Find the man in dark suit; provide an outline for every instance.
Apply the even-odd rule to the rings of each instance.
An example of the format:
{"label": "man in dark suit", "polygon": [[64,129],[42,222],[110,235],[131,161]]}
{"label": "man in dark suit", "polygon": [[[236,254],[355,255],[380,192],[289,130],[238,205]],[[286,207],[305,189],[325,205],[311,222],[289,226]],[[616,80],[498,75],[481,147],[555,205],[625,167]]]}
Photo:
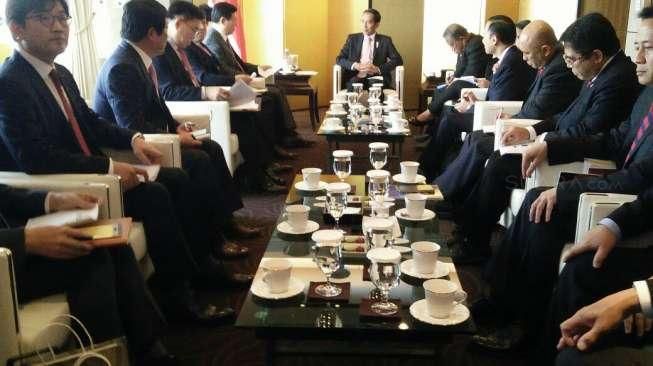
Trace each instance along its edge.
{"label": "man in dark suit", "polygon": [[[444,107],[444,103],[450,100],[458,100],[462,89],[476,87],[474,83],[463,80],[454,80],[454,78],[464,76],[473,76],[477,78],[483,78],[478,81],[478,87],[487,87],[486,83],[492,78],[497,59],[487,52],[481,36],[470,33],[463,26],[454,23],[448,26],[443,33],[445,41],[457,56],[456,68],[452,76],[443,84],[434,89],[433,96],[427,110],[412,118],[409,123],[418,126],[427,124],[427,134],[415,137],[418,142],[424,142],[430,138],[430,133],[437,130],[440,117]],[[496,15],[487,19],[485,27],[486,32],[489,25],[497,20],[510,24],[514,27],[514,22],[510,17],[503,15]],[[485,71],[478,71],[482,67]]]}
{"label": "man in dark suit", "polygon": [[[530,88],[527,99],[519,112],[511,118],[545,119],[553,116],[565,110],[577,96],[583,83],[566,67],[563,57],[563,51],[559,45],[552,28],[545,21],[533,21],[522,32],[518,45],[527,63],[533,68],[539,70],[536,78]],[[435,180],[446,200],[452,203],[461,202],[482,173],[486,161],[494,150],[494,136],[490,134],[485,134],[481,131],[475,131],[467,136],[460,152],[454,161]]]}
{"label": "man in dark suit", "polygon": [[[102,342],[126,335],[130,350],[138,362],[161,364],[173,364],[174,359],[169,356],[158,339],[164,327],[163,323],[150,299],[132,249],[128,245],[109,248],[93,248],[84,232],[68,226],[52,226],[33,228],[23,227],[27,219],[49,213],[77,209],[91,208],[97,201],[96,197],[72,193],[31,191],[0,185],[0,246],[11,250],[19,304],[61,292],[66,292],[71,314],[77,317],[86,327],[96,342]],[[74,324],[77,331],[82,331]]]}
{"label": "man in dark suit", "polygon": [[[488,21],[486,32],[483,42],[486,52],[497,58],[496,71],[491,78],[486,99],[490,101],[507,101],[522,100],[526,98],[528,90],[535,76],[535,71],[522,58],[522,52],[514,45],[516,34],[514,25],[503,21]],[[470,93],[452,108],[447,108],[438,125],[437,131],[433,130],[432,137],[420,159],[420,166],[428,180],[432,180],[438,175],[447,156],[459,148],[461,132],[471,132],[473,125],[473,105],[476,100],[474,94]]]}
{"label": "man in dark suit", "polygon": [[[568,66],[577,77],[584,81],[580,94],[572,104],[561,114],[543,121],[529,128],[513,127],[504,132],[503,138],[505,145],[534,139],[538,135],[546,133],[545,140],[563,137],[580,137],[608,130],[627,118],[642,87],[637,81],[634,64],[622,52],[614,29],[608,19],[597,13],[584,15],[567,28],[561,37]],[[471,190],[467,193],[463,205],[458,208],[461,214],[458,233],[464,237],[463,242],[470,250],[490,254],[489,242],[491,234],[500,215],[508,204],[512,188],[524,187],[521,177],[521,155],[513,154],[502,155],[496,150],[491,156],[484,168],[482,175]]]}
{"label": "man in dark suit", "polygon": [[[260,74],[272,67],[268,65],[257,65],[245,62],[235,51],[227,38],[236,30],[236,7],[228,2],[221,2],[214,5],[209,20],[209,27],[203,40],[206,46],[220,64],[220,69],[225,73],[249,84],[252,80],[251,75]],[[275,130],[272,136],[277,144],[286,147],[306,147],[311,146],[315,143],[302,138],[296,131],[296,124],[285,93],[274,85],[265,86],[268,91],[262,95],[262,108],[259,117],[261,124],[273,126]]]}
{"label": "man in dark suit", "polygon": [[[483,312],[488,316],[503,317],[505,325],[512,320],[518,322],[527,333],[541,329],[547,306],[557,278],[557,270],[561,250],[564,244],[573,240],[579,195],[584,192],[607,192],[637,194],[649,188],[653,174],[653,139],[649,138],[653,129],[649,128],[653,115],[651,111],[653,103],[653,58],[648,56],[642,43],[653,42],[653,12],[647,12],[640,26],[638,50],[636,58],[638,82],[647,86],[640,95],[628,120],[605,133],[582,137],[568,138],[551,138],[545,142],[535,143],[524,153],[522,163],[523,176],[529,176],[538,164],[546,159],[553,165],[582,160],[587,157],[613,160],[619,170],[612,174],[588,178],[581,178],[559,183],[557,188],[535,188],[527,193],[515,222],[508,231],[495,252],[486,269],[486,274],[490,287],[490,297],[475,307],[477,312]],[[519,340],[519,336],[491,333],[480,341],[492,343],[514,343]],[[515,297],[520,299],[518,307],[514,301]]]}
{"label": "man in dark suit", "polygon": [[380,24],[381,16],[377,10],[369,8],[363,11],[361,22],[363,29],[363,33],[350,34],[336,59],[336,63],[342,68],[342,78],[346,83],[347,89],[351,89],[351,83],[362,82],[365,88],[374,83],[368,80],[369,77],[382,76],[384,88],[392,88],[392,73],[397,66],[403,65],[403,60],[389,36],[378,34],[377,30]]}
{"label": "man in dark suit", "polygon": [[[167,14],[168,23],[167,32],[168,41],[165,47],[164,53],[153,58],[153,64],[158,78],[160,95],[166,100],[198,101],[203,100],[215,100],[209,96],[216,90],[223,90],[221,88],[202,86],[193,72],[185,49],[190,45],[196,32],[200,29],[204,14],[195,6],[191,3],[180,1],[172,4],[169,8]],[[284,180],[276,176],[274,172],[267,168],[271,164],[272,146],[261,134],[259,126],[252,113],[231,113],[232,123],[232,129],[239,137],[240,150],[246,161],[242,170],[246,178],[251,180],[251,185],[255,188],[272,193],[284,192],[286,188],[280,185],[285,184]]]}
{"label": "man in dark suit", "polygon": [[[154,0],[140,0],[127,3],[124,8],[121,34],[124,40],[104,64],[99,74],[94,100],[95,111],[105,119],[116,123],[122,127],[149,133],[175,133],[179,135],[182,148],[182,165],[191,178],[192,192],[203,199],[186,202],[192,206],[186,214],[192,213],[192,217],[183,219],[185,213],[180,213],[183,222],[192,222],[200,226],[212,227],[216,224],[240,237],[251,237],[259,234],[260,230],[249,228],[237,223],[233,218],[233,212],[243,207],[241,198],[228,169],[223,151],[217,143],[209,139],[201,141],[195,139],[186,127],[173,118],[164,101],[160,96],[154,81],[158,80],[152,65],[152,58],[162,53],[167,41],[164,31],[166,20],[166,9]],[[222,247],[223,255],[230,257],[245,255],[249,249],[228,241]]]}
{"label": "man in dark suit", "polygon": [[[235,274],[227,275],[220,264],[210,258],[211,243],[204,241],[188,245],[175,216],[175,210],[183,210],[184,187],[188,187],[188,177],[181,169],[161,168],[156,182],[140,183],[137,175],[147,176],[146,172],[127,164],[113,160],[103,154],[100,148],[131,149],[146,165],[160,158],[160,153],[144,141],[142,135],[135,131],[119,127],[98,117],[85,103],[70,72],[61,65],[54,64],[55,57],[63,52],[67,45],[70,19],[66,2],[62,0],[35,3],[15,0],[8,2],[7,11],[11,32],[19,47],[12,57],[3,64],[0,74],[0,170],[21,171],[31,174],[66,173],[91,173],[120,175],[124,191],[126,214],[144,223],[150,253],[157,270],[155,283],[164,289],[166,297],[164,305],[170,315],[181,316],[204,322],[212,322],[234,313],[232,309],[217,311],[212,307],[200,309],[188,285],[191,278],[199,273],[218,283],[224,283],[225,278],[241,283],[250,281],[252,277]],[[204,254],[198,256],[200,271],[188,251]]]}

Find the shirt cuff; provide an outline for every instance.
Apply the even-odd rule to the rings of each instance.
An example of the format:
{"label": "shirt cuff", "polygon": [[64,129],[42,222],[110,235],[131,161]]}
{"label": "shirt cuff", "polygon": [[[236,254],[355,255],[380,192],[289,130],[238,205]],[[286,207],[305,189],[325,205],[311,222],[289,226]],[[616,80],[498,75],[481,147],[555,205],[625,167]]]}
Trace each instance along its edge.
{"label": "shirt cuff", "polygon": [[201,92],[201,100],[203,101],[207,100],[207,95],[206,88],[207,87],[203,86],[201,88],[200,86]]}
{"label": "shirt cuff", "polygon": [[109,165],[107,174],[113,174],[114,170],[114,166],[113,161],[110,157],[109,159]]}
{"label": "shirt cuff", "polygon": [[353,63],[350,69],[353,70],[355,70],[355,66],[359,63],[354,62],[356,63]]}
{"label": "shirt cuff", "polygon": [[133,146],[134,141],[138,138],[143,138],[144,140],[144,135],[142,133],[138,132],[134,134],[131,139],[131,143]]}
{"label": "shirt cuff", "polygon": [[532,126],[528,126],[524,128],[526,128],[529,134],[529,139],[531,140],[535,140],[537,138],[537,134],[535,130]]}
{"label": "shirt cuff", "polygon": [[52,192],[48,192],[45,198],[44,203],[44,212],[47,214],[51,213],[51,209],[50,205],[51,197]]}
{"label": "shirt cuff", "polygon": [[617,237],[617,240],[620,240],[622,236],[621,230],[617,223],[615,222],[611,219],[607,217],[599,221],[599,225],[603,225],[604,226]]}
{"label": "shirt cuff", "polygon": [[645,316],[649,318],[653,318],[653,309],[651,305],[651,297],[650,290],[648,286],[646,281],[636,281],[632,284],[636,291],[642,312]]}

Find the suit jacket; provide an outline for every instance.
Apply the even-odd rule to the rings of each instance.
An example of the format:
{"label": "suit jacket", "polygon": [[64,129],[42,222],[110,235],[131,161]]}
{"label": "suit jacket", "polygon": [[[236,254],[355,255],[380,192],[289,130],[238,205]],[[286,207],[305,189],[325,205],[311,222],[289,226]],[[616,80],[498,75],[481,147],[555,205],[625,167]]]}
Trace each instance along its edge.
{"label": "suit jacket", "polygon": [[634,104],[643,87],[638,82],[635,71],[635,64],[620,50],[599,74],[590,86],[588,82],[584,82],[579,95],[569,107],[559,116],[545,120],[533,126],[538,135],[550,131],[546,136],[546,140],[563,137],[581,137],[609,130],[628,118]]}
{"label": "suit jacket", "polygon": [[11,187],[0,183],[0,215],[9,223],[10,227],[5,227],[4,222],[0,222],[0,246],[7,248],[12,251],[15,266],[20,269],[26,258],[24,228],[17,226],[22,226],[29,218],[39,216],[44,214],[44,207],[46,192],[33,191]]}
{"label": "suit jacket", "polygon": [[[386,87],[390,87],[392,78],[391,74],[397,66],[403,65],[403,60],[389,36],[382,35],[377,33],[375,36],[375,46],[373,54],[373,64],[379,68],[381,75],[384,79],[384,83]],[[348,80],[357,75],[358,71],[352,69],[353,64],[360,61],[364,36],[362,32],[349,35],[339,54],[336,59],[336,63],[343,69],[343,81]]]}
{"label": "suit jacket", "polygon": [[32,174],[61,173],[107,173],[110,161],[99,148],[131,149],[131,138],[137,131],[121,128],[99,117],[93,110],[88,107],[81,95],[71,73],[61,65],[55,65],[81,130],[93,156],[85,156],[75,137],[70,124],[47,86],[39,74],[18,52],[14,52],[13,56],[3,64],[0,73],[0,170],[23,171]]}
{"label": "suit jacket", "polygon": [[520,112],[513,118],[542,119],[547,119],[565,110],[578,95],[582,82],[574,76],[563,60],[563,52],[559,47],[550,61],[545,67],[541,75],[536,78],[528,93],[528,98],[524,103]]}
{"label": "suit jacket", "polygon": [[651,231],[651,223],[653,219],[653,188],[649,188],[638,195],[638,198],[634,201],[624,204],[608,215],[608,218],[612,219],[619,227],[623,238],[633,237],[645,232]]}
{"label": "suit jacket", "polygon": [[[232,51],[230,47],[219,32],[210,26],[205,37],[204,43],[215,55],[225,73],[232,76],[238,74],[244,73],[249,74],[254,73],[258,71],[258,66],[254,64],[248,63],[241,59],[239,55]],[[240,70],[242,66],[243,71]]]}
{"label": "suit jacket", "polygon": [[221,67],[220,62],[215,55],[210,49],[203,50],[200,45],[198,45],[193,42],[186,50],[186,52],[195,75],[202,85],[213,86],[230,86],[234,84],[235,80],[234,75],[226,71]]}
{"label": "suit jacket", "polygon": [[486,68],[491,59],[491,56],[487,55],[482,41],[482,36],[473,34],[470,34],[470,37],[462,53],[457,56],[456,67],[454,73],[454,77],[468,76],[483,77],[486,73]]}
{"label": "suit jacket", "polygon": [[105,119],[116,123],[122,127],[138,130],[145,133],[152,133],[175,132],[178,125],[177,121],[173,118],[163,100],[159,95],[153,82],[139,54],[129,43],[123,40],[103,65],[98,76],[94,100],[94,110]]}
{"label": "suit jacket", "polygon": [[522,53],[515,45],[507,50],[491,80],[487,95],[487,100],[494,101],[520,101],[526,98],[528,90],[534,79],[536,74],[535,70],[528,65],[522,58]]}
{"label": "suit jacket", "polygon": [[632,194],[637,194],[649,188],[653,180],[653,128],[647,129],[629,161],[625,162],[626,157],[643,118],[647,114],[653,100],[653,87],[646,87],[640,95],[634,106],[629,119],[607,132],[578,138],[558,138],[547,141],[548,149],[548,159],[550,164],[558,164],[576,161],[582,161],[584,157],[614,160],[620,170],[606,176],[572,180],[560,183],[557,188],[558,196],[558,202],[567,202],[573,206],[581,192],[608,192]]}
{"label": "suit jacket", "polygon": [[156,70],[159,84],[160,95],[166,100],[171,101],[200,101],[202,97],[201,87],[194,86],[192,81],[173,47],[168,43],[166,46],[164,54],[153,58],[153,64]]}

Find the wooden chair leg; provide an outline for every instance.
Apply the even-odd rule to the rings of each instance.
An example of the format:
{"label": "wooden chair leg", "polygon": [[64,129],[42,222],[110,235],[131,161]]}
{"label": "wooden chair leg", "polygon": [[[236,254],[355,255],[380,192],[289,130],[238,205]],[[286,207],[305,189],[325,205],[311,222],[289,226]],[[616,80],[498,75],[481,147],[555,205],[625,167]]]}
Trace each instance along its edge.
{"label": "wooden chair leg", "polygon": [[315,106],[316,108],[315,93],[311,93],[307,96],[309,96],[309,115],[313,131],[317,130],[316,129],[316,120],[314,110]]}

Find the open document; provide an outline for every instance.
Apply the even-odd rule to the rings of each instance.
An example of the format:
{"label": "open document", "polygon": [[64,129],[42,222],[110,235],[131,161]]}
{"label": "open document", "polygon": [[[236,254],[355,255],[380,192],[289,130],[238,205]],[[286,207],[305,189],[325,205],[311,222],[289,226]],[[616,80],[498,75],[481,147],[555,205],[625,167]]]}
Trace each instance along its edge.
{"label": "open document", "polygon": [[246,84],[241,80],[237,80],[229,90],[230,94],[228,101],[232,108],[251,103],[255,100],[256,96],[256,92],[252,88]]}
{"label": "open document", "polygon": [[96,203],[91,209],[81,209],[56,212],[32,218],[27,221],[26,228],[34,228],[48,226],[78,226],[98,220],[99,214],[99,207]]}

